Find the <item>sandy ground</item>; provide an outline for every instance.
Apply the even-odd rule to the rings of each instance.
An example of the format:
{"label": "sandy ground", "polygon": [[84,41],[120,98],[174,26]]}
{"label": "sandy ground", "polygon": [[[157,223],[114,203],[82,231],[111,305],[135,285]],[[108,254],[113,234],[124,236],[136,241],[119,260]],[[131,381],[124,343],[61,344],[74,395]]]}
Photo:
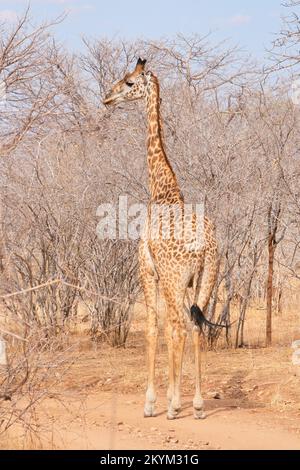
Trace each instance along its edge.
{"label": "sandy ground", "polygon": [[[205,420],[198,421],[193,419],[192,404],[192,397],[183,396],[183,407],[181,417],[171,422],[167,420],[165,410],[162,404],[158,405],[158,415],[154,418],[142,418],[143,401],[140,395],[129,395],[123,396],[103,392],[100,394],[92,395],[86,400],[85,404],[73,403],[73,409],[74,419],[71,426],[67,419],[65,423],[63,408],[58,408],[56,404],[47,403],[47,413],[52,415],[55,424],[48,448],[83,449],[196,449],[204,450],[223,449],[300,449],[300,435],[296,435],[292,419],[278,419],[275,413],[271,413],[259,408],[245,409],[236,406],[229,400],[206,400],[207,416]],[[165,401],[163,397],[159,397],[161,402]],[[60,432],[54,432],[59,426]]]}
{"label": "sandy ground", "polygon": [[300,379],[289,366],[289,349],[250,350],[208,352],[205,359],[206,367],[203,377],[203,392],[207,414],[207,419],[198,421],[193,418],[192,398],[194,389],[193,378],[193,362],[187,350],[182,387],[182,410],[178,419],[171,421],[166,420],[166,397],[167,375],[165,351],[162,346],[157,369],[158,400],[157,405],[157,416],[153,418],[143,418],[143,406],[146,372],[143,359],[138,353],[138,348],[134,347],[122,350],[104,347],[96,351],[88,350],[82,351],[74,364],[62,378],[60,386],[53,392],[53,398],[48,398],[39,405],[32,416],[35,432],[24,434],[24,429],[13,427],[5,442],[0,440],[0,448],[88,449],[288,449],[300,449]]}
{"label": "sandy ground", "polygon": [[[178,419],[171,421],[166,420],[167,358],[167,350],[162,334],[159,341],[156,374],[158,398],[156,417],[144,419],[143,414],[143,403],[146,384],[145,343],[143,331],[143,316],[133,324],[126,348],[113,348],[105,344],[94,344],[84,333],[71,335],[67,341],[67,352],[70,356],[70,367],[63,371],[55,369],[57,378],[56,385],[47,392],[48,397],[22,420],[27,423],[25,433],[23,425],[12,426],[8,434],[0,437],[0,448],[89,449],[262,449],[300,449],[300,370],[294,368],[291,359],[291,341],[299,336],[299,317],[278,319],[278,323],[283,334],[273,348],[258,348],[258,322],[261,318],[256,315],[253,332],[246,337],[254,343],[243,349],[222,349],[222,345],[217,351],[208,351],[202,354],[203,364],[202,390],[207,412],[207,419],[199,421],[193,419],[192,401],[194,390],[194,362],[191,341],[187,344],[184,360],[182,387],[182,410]],[[21,408],[26,405],[18,401],[16,396],[16,404]],[[47,389],[47,383],[41,382],[40,387]],[[8,408],[12,402],[5,402]],[[258,314],[263,318],[264,312]]]}

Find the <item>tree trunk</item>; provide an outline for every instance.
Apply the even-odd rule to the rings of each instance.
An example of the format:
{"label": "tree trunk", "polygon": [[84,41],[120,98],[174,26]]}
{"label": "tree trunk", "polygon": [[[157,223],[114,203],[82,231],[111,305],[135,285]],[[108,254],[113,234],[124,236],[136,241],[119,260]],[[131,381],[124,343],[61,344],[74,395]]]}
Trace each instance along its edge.
{"label": "tree trunk", "polygon": [[268,243],[268,268],[267,291],[267,306],[266,329],[266,347],[271,346],[272,342],[272,308],[273,288],[273,284],[274,262],[274,255],[275,251],[274,236],[273,234],[269,234]]}

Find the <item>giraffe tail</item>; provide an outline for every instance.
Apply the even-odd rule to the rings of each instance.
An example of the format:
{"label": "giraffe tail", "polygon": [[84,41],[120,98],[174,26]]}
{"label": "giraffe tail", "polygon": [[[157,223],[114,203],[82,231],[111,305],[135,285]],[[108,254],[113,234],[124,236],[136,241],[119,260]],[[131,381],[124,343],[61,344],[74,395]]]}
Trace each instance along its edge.
{"label": "giraffe tail", "polygon": [[191,308],[190,310],[191,316],[192,321],[196,324],[195,325],[200,327],[201,329],[204,324],[211,327],[226,328],[227,325],[216,323],[211,322],[205,318],[205,317],[202,311],[198,305],[194,304]]}

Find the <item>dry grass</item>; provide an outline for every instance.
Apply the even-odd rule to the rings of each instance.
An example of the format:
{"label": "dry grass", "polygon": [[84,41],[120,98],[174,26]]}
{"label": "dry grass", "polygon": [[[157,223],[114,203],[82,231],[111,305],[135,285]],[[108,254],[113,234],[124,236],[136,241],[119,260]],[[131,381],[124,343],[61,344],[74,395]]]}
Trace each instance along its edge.
{"label": "dry grass", "polygon": [[[293,341],[300,338],[300,312],[295,309],[285,309],[283,313],[273,315],[273,347],[290,346]],[[245,343],[250,348],[264,347],[265,343],[266,329],[266,309],[261,306],[259,307],[251,306],[248,310],[245,325]],[[238,311],[237,307],[233,306],[232,313],[232,321],[236,321],[238,318]],[[235,338],[236,327],[237,323],[235,323],[232,328],[232,337]],[[225,344],[222,340],[218,346],[221,346]]]}

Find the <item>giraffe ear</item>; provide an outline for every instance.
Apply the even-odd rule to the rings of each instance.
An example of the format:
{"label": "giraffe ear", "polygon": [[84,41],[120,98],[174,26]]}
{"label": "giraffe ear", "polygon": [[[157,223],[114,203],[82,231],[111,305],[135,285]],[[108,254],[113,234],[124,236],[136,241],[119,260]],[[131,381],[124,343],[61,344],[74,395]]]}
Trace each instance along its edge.
{"label": "giraffe ear", "polygon": [[136,65],[135,71],[139,73],[142,73],[140,72],[144,71],[145,65],[147,61],[146,59],[144,60],[143,60],[140,58],[139,58]]}

